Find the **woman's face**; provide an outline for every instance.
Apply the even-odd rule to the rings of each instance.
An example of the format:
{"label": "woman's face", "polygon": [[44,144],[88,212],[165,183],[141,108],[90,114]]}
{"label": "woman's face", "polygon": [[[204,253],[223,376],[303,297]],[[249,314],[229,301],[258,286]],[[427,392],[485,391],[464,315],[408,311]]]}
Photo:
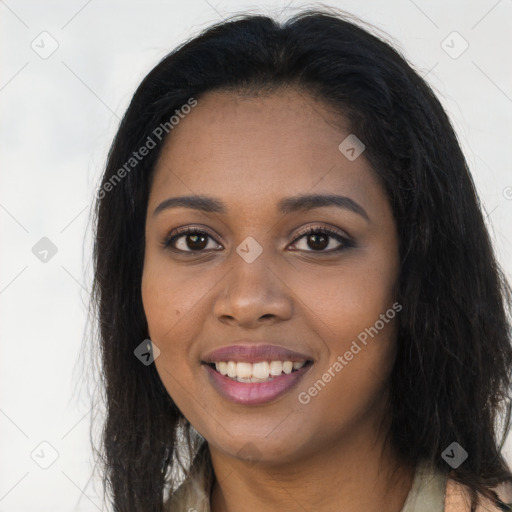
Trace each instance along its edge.
{"label": "woman's face", "polygon": [[[161,352],[154,362],[161,380],[183,414],[218,453],[264,461],[291,461],[329,449],[336,443],[352,441],[374,430],[385,412],[386,386],[395,356],[395,315],[401,307],[395,303],[393,293],[399,269],[397,233],[388,200],[358,146],[350,139],[338,147],[351,134],[348,122],[342,130],[327,106],[296,90],[281,90],[263,97],[243,97],[224,92],[207,93],[172,131],[157,164],[148,202],[142,296],[151,339]],[[186,196],[203,197],[203,201],[169,202]],[[309,195],[331,196],[334,200],[304,200]],[[200,233],[182,234],[185,228],[193,228]],[[177,236],[166,248],[166,238]]]}

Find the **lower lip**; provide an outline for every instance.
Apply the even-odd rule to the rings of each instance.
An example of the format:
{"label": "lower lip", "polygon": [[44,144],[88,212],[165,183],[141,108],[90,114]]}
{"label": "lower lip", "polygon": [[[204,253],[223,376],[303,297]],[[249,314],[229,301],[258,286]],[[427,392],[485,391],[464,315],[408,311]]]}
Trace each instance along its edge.
{"label": "lower lip", "polygon": [[312,365],[308,364],[289,374],[282,374],[274,378],[270,381],[258,383],[249,383],[239,382],[221,374],[208,365],[204,365],[209,375],[210,382],[220,394],[229,400],[235,403],[245,405],[257,405],[266,403],[274,400],[288,391],[295,386]]}

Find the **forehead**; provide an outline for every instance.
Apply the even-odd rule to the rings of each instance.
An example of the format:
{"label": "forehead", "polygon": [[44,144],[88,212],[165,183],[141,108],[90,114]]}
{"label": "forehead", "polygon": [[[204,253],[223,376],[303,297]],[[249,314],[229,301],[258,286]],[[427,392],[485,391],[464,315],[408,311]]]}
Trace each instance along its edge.
{"label": "forehead", "polygon": [[223,91],[207,93],[198,100],[197,106],[174,127],[163,148],[155,169],[149,207],[171,195],[175,196],[195,194],[222,197],[226,204],[235,206],[239,212],[250,201],[276,203],[283,196],[317,192],[338,192],[358,197],[360,201],[378,199],[372,195],[381,193],[372,171],[364,156],[351,161],[340,151],[339,146],[351,133],[349,121],[332,112],[328,105],[313,98],[309,94],[292,89],[284,89],[262,96],[245,96]]}

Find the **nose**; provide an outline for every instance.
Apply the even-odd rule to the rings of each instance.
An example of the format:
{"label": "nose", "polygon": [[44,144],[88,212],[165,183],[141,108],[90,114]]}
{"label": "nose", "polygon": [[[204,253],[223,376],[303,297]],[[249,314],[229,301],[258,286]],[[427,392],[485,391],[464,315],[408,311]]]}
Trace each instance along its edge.
{"label": "nose", "polygon": [[221,322],[247,328],[255,328],[264,323],[272,323],[287,320],[292,316],[293,307],[292,292],[278,272],[273,268],[268,258],[264,257],[265,250],[257,259],[250,263],[246,261],[236,253],[233,253],[231,269],[222,281],[223,285],[214,303],[214,314]]}

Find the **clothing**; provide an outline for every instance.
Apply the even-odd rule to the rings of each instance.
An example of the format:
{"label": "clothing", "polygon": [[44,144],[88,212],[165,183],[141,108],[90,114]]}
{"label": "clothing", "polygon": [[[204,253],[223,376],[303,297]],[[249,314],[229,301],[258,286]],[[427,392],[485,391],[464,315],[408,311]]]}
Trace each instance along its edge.
{"label": "clothing", "polygon": [[425,464],[420,464],[416,469],[412,485],[401,512],[440,512],[444,511],[445,492],[447,481],[447,474],[433,470]]}
{"label": "clothing", "polygon": [[[444,472],[420,462],[416,469],[411,489],[400,512],[469,512],[471,508],[469,495],[461,484],[450,478]],[[210,512],[209,498],[213,477],[206,462],[207,458],[202,458],[200,463],[196,460],[191,470],[189,477],[178,489],[171,499],[166,504],[165,510],[169,512]],[[502,502],[512,507],[512,484],[502,484],[495,489]],[[500,507],[481,497],[481,504],[476,508],[477,512],[499,512],[509,509]]]}

